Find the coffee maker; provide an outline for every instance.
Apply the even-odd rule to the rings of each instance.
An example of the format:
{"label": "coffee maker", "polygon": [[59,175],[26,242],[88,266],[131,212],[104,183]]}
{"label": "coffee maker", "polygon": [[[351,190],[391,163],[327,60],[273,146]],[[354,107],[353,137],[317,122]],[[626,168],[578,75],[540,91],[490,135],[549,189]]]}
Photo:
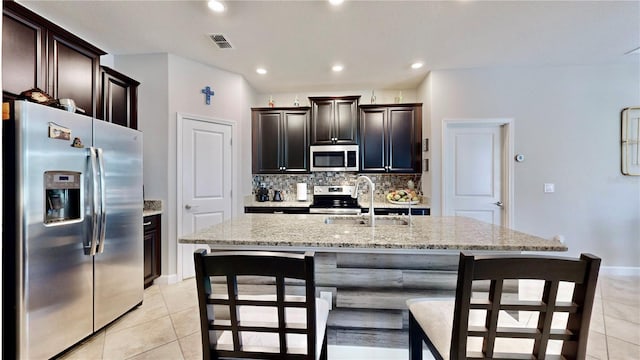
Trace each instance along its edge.
{"label": "coffee maker", "polygon": [[267,189],[265,184],[263,183],[262,182],[256,193],[256,201],[260,202],[264,202],[269,201],[268,189]]}

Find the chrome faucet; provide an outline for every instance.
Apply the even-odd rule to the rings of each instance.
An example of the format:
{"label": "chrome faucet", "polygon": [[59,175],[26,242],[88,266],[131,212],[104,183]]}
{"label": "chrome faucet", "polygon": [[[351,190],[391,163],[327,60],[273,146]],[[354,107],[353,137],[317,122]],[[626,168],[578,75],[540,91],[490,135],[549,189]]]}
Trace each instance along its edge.
{"label": "chrome faucet", "polygon": [[370,218],[369,225],[371,227],[375,226],[374,205],[374,197],[375,185],[371,179],[367,176],[359,176],[356,181],[356,186],[354,191],[351,195],[353,199],[358,197],[358,191],[360,180],[364,179],[367,180],[370,190],[370,197],[369,214]]}

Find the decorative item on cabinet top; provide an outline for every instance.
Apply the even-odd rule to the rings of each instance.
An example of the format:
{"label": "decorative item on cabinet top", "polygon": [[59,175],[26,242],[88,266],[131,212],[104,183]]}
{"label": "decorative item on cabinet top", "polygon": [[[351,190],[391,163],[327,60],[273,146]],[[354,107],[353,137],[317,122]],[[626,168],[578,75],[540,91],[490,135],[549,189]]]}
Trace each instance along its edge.
{"label": "decorative item on cabinet top", "polygon": [[69,112],[75,113],[77,111],[83,114],[85,113],[85,110],[76,106],[75,100],[69,98],[55,99],[51,96],[42,90],[38,88],[33,88],[22,92],[18,95],[17,100],[25,100],[43,105],[57,108],[65,110]]}
{"label": "decorative item on cabinet top", "polygon": [[621,114],[621,170],[623,175],[627,175],[640,176],[640,106],[624,108]]}

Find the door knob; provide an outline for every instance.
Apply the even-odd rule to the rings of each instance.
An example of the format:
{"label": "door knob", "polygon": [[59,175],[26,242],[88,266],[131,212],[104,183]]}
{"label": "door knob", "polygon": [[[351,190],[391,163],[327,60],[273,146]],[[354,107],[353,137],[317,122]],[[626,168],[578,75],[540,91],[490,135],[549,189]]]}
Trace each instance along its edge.
{"label": "door knob", "polygon": [[494,203],[495,205],[499,207],[503,207],[503,203],[500,201],[498,201]]}
{"label": "door knob", "polygon": [[192,208],[191,205],[187,204],[186,203],[185,208],[186,210],[190,210]]}

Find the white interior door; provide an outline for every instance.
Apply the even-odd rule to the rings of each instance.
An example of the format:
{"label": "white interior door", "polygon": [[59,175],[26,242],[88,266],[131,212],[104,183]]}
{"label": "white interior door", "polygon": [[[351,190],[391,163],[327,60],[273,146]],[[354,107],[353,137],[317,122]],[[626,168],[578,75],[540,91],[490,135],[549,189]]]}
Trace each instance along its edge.
{"label": "white interior door", "polygon": [[[178,176],[182,179],[178,192],[182,195],[179,203],[181,215],[179,235],[186,235],[216,224],[230,218],[232,213],[232,172],[231,165],[233,156],[231,143],[232,131],[232,126],[228,124],[212,122],[183,115],[181,123],[181,171]],[[193,251],[204,245],[179,244],[181,278],[194,277]]]}
{"label": "white interior door", "polygon": [[481,123],[466,122],[447,124],[445,132],[444,183],[444,210],[442,214],[471,217],[486,222],[498,225],[503,225],[504,209],[505,204],[503,184],[504,134],[504,125],[492,123]]}

